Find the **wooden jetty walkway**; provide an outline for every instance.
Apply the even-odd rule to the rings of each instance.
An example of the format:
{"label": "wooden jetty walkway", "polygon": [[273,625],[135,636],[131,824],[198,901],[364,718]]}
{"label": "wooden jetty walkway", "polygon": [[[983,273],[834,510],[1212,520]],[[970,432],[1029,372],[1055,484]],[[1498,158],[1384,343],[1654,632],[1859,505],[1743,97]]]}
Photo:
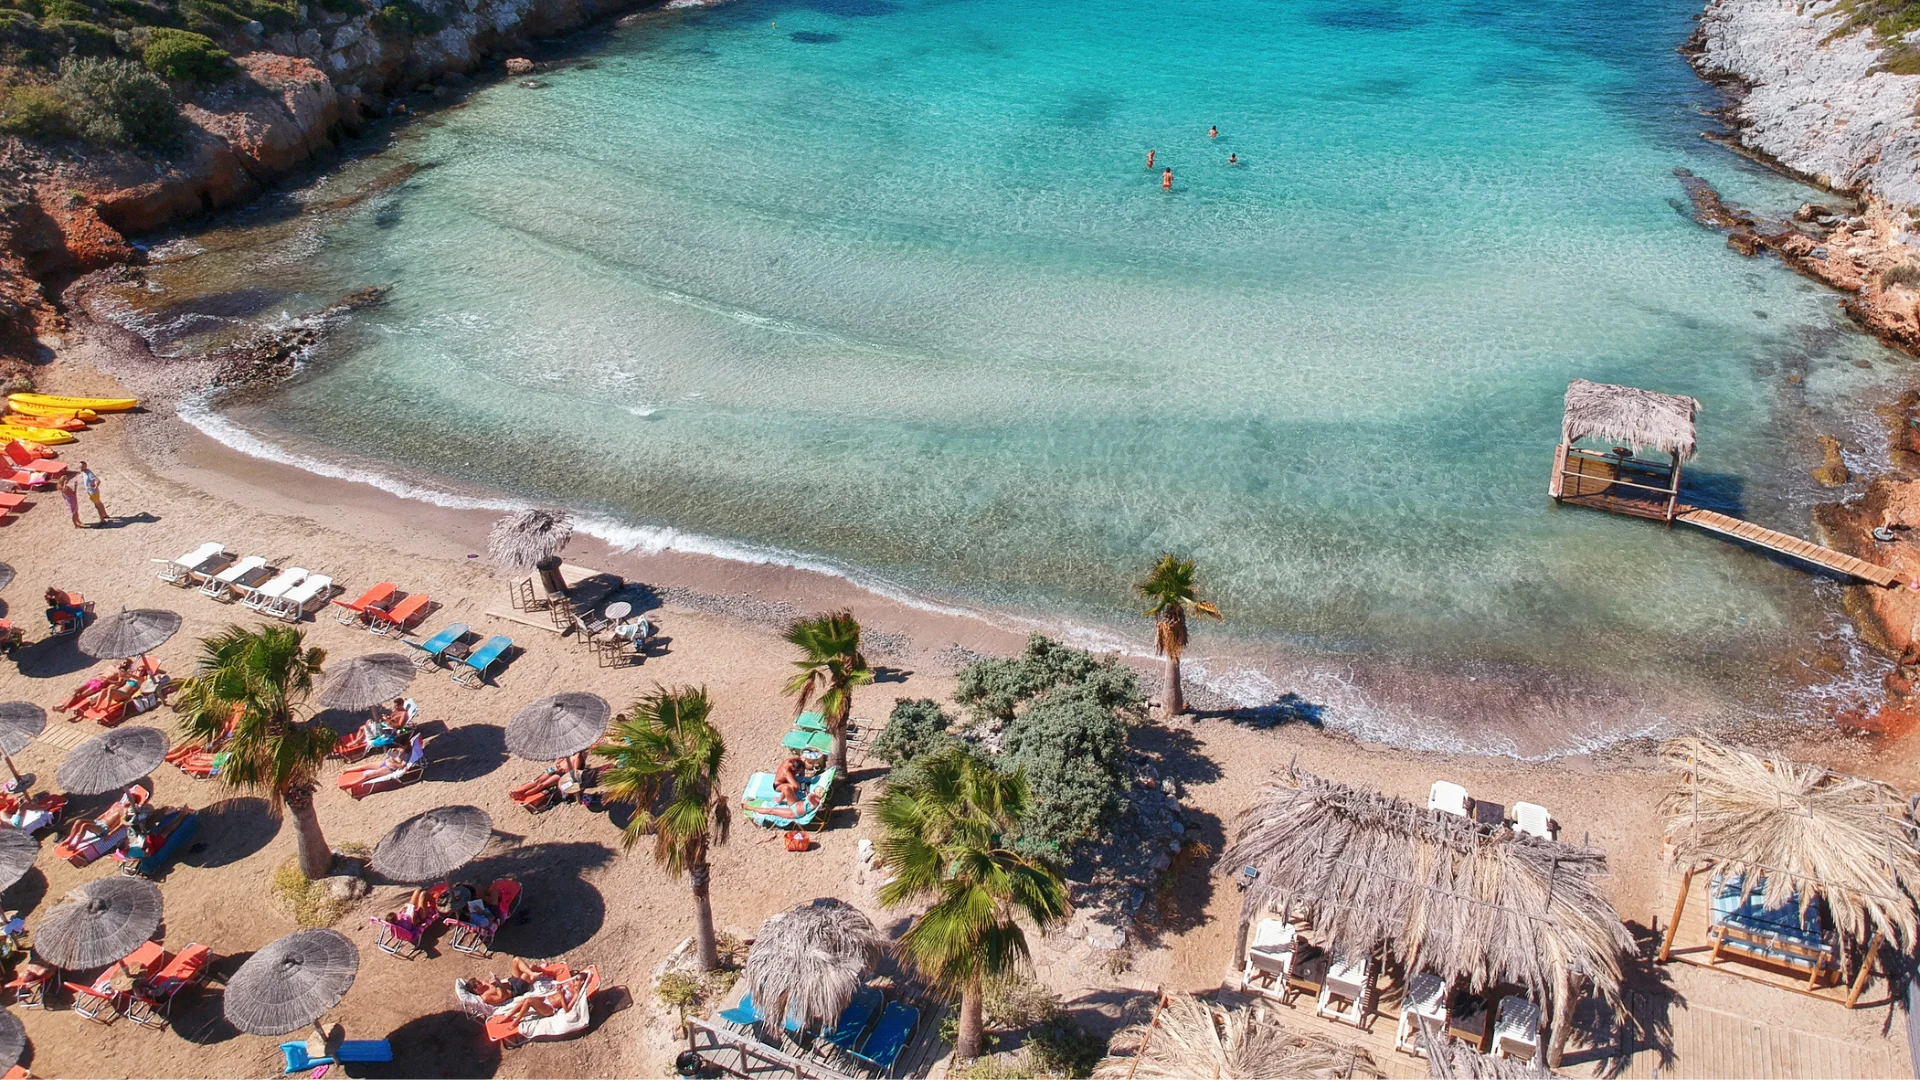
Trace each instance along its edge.
{"label": "wooden jetty walkway", "polygon": [[1716,512],[1682,505],[1676,509],[1675,520],[1709,531],[1732,537],[1882,587],[1891,587],[1905,584],[1904,576],[1893,570],[1801,539]]}

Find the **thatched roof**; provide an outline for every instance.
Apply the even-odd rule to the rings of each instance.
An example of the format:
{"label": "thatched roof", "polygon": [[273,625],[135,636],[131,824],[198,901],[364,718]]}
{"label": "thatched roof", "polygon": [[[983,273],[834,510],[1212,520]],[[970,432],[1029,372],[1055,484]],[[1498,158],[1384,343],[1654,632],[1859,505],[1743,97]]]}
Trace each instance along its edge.
{"label": "thatched roof", "polygon": [[508,571],[524,573],[534,570],[540,562],[560,554],[570,539],[572,530],[571,517],[564,511],[535,508],[508,515],[498,520],[489,533],[489,556],[496,565]]}
{"label": "thatched roof", "polygon": [[881,941],[868,916],[841,900],[821,897],[770,917],[754,940],[744,968],[746,986],[760,1014],[772,1021],[788,1018],[832,1024],[851,1001],[865,978],[873,972],[881,951]]}
{"label": "thatched roof", "polygon": [[1607,871],[1603,852],[1530,837],[1302,773],[1268,785],[1244,813],[1216,871],[1231,877],[1250,864],[1259,871],[1243,897],[1243,918],[1250,920],[1269,910],[1310,919],[1309,939],[1332,952],[1358,956],[1384,943],[1410,972],[1423,970],[1478,990],[1502,983],[1520,984],[1559,1016],[1568,1015],[1579,979],[1585,978],[1604,999],[1618,1001],[1622,959],[1634,945],[1599,883]]}
{"label": "thatched roof", "polygon": [[1563,422],[1563,441],[1569,444],[1588,437],[1631,446],[1637,452],[1648,448],[1690,459],[1695,453],[1695,417],[1701,406],[1695,398],[1575,379],[1567,389]]}
{"label": "thatched roof", "polygon": [[1152,1022],[1123,1029],[1112,1038],[1107,1056],[1092,1072],[1094,1080],[1187,1080],[1209,1076],[1222,1080],[1262,1080],[1279,1077],[1319,1080],[1326,1078],[1380,1078],[1386,1075],[1363,1047],[1341,1044],[1325,1036],[1299,1034],[1265,1018],[1258,1009],[1243,1001],[1207,1001],[1187,994],[1171,993]]}
{"label": "thatched roof", "polygon": [[1835,773],[1816,766],[1767,757],[1704,738],[1671,739],[1661,747],[1664,758],[1683,775],[1666,800],[1667,834],[1677,861],[1710,863],[1715,873],[1742,874],[1749,889],[1764,880],[1767,905],[1784,905],[1796,891],[1804,907],[1821,894],[1844,943],[1862,942],[1880,929],[1904,952],[1916,942],[1916,910],[1912,895],[1920,885],[1920,850],[1916,850],[1916,827],[1905,795],[1880,782]]}

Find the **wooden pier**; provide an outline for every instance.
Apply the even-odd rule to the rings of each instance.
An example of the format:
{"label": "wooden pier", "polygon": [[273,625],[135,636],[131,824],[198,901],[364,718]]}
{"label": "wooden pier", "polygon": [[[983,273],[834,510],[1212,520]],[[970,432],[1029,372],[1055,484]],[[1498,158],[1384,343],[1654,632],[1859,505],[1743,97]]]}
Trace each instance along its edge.
{"label": "wooden pier", "polygon": [[1893,587],[1905,584],[1905,578],[1894,570],[1782,533],[1716,512],[1682,505],[1675,520],[1768,549],[1832,571],[1883,587]]}

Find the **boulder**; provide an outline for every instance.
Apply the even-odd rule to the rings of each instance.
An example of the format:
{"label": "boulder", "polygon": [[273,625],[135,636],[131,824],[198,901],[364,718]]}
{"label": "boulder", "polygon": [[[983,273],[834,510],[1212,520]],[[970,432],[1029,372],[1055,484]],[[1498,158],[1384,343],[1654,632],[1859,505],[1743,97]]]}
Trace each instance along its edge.
{"label": "boulder", "polygon": [[514,57],[506,60],[505,69],[508,74],[515,76],[529,74],[534,70],[535,65],[531,60],[523,57]]}

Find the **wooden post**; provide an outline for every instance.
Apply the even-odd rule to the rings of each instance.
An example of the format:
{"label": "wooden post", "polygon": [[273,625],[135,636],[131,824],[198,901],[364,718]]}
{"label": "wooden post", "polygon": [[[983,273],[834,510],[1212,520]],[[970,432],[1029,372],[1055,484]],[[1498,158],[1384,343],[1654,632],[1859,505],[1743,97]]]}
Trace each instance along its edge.
{"label": "wooden post", "polygon": [[1860,973],[1856,978],[1845,1003],[1848,1009],[1854,1008],[1858,998],[1862,993],[1870,976],[1875,956],[1884,936],[1884,928],[1877,930],[1862,960]]}
{"label": "wooden post", "polygon": [[1680,456],[1676,452],[1671,455],[1671,466],[1670,485],[1672,493],[1669,498],[1666,513],[1666,522],[1670,528],[1674,519],[1681,474]]}
{"label": "wooden post", "polygon": [[1690,866],[1685,872],[1679,894],[1674,906],[1669,926],[1663,938],[1662,944],[1657,960],[1662,963],[1668,962],[1686,900],[1689,892],[1691,879],[1696,871],[1695,867]]}
{"label": "wooden post", "polygon": [[1568,444],[1562,443],[1556,446],[1553,470],[1550,482],[1549,492],[1550,496],[1556,503],[1561,500],[1563,492],[1563,474],[1565,470]]}
{"label": "wooden post", "polygon": [[1127,1071],[1126,1080],[1133,1080],[1139,1061],[1147,1052],[1161,1012],[1167,1001],[1167,996],[1163,986],[1158,992],[1156,1007],[1149,1025]]}

